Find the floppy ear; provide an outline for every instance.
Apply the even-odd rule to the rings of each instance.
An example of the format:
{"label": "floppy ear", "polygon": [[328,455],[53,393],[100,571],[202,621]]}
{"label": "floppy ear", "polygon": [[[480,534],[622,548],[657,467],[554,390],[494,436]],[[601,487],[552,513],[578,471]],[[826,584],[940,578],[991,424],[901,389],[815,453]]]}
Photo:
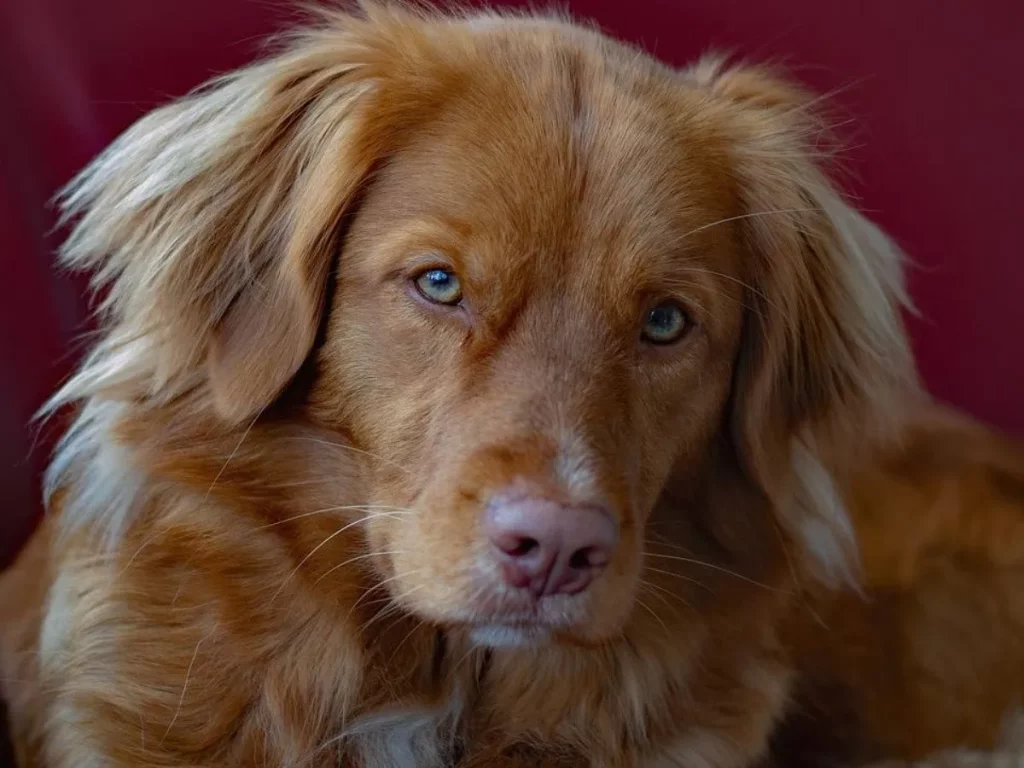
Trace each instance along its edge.
{"label": "floppy ear", "polygon": [[901,256],[893,243],[873,224],[844,201],[818,165],[823,127],[811,111],[812,101],[800,89],[760,69],[748,67],[724,68],[719,60],[706,60],[688,73],[722,102],[734,135],[729,137],[743,213],[740,222],[748,259],[746,313],[734,388],[732,426],[737,452],[747,474],[776,504],[785,522],[806,546],[819,576],[831,581],[847,575],[855,550],[842,502],[842,484],[873,447],[897,433],[908,398],[916,390],[916,376],[900,313],[907,302],[902,281]]}
{"label": "floppy ear", "polygon": [[62,197],[65,219],[79,219],[61,254],[65,264],[94,272],[108,334],[58,400],[105,393],[163,402],[204,386],[218,414],[234,424],[255,416],[281,393],[311,351],[323,311],[339,221],[379,153],[381,128],[372,124],[368,102],[383,76],[383,63],[395,58],[387,21],[335,15],[321,28],[303,33],[283,54],[210,83],[198,92],[146,116],[125,133],[68,186]]}

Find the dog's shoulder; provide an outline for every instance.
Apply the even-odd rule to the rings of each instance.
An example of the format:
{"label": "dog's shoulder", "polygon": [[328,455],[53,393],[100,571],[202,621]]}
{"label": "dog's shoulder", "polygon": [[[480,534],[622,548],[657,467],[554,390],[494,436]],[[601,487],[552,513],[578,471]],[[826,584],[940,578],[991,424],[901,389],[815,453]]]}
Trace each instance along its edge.
{"label": "dog's shoulder", "polygon": [[[999,728],[1024,696],[1024,648],[1018,640],[1024,633],[1024,450],[1009,437],[945,407],[927,404],[910,414],[904,438],[864,469],[849,488],[847,497],[860,548],[863,591],[810,592],[787,632],[801,671],[790,713],[775,736],[780,748],[812,749],[811,732],[828,732],[823,746],[831,756],[862,760],[885,757],[917,759],[952,748],[993,749],[999,742]],[[812,764],[820,764],[821,754],[813,755]]]}

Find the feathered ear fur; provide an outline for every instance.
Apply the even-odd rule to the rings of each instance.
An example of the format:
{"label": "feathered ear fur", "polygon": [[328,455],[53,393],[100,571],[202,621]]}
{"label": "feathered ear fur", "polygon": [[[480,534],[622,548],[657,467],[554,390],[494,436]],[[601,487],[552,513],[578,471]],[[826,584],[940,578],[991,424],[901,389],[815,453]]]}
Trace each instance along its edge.
{"label": "feathered ear fur", "polygon": [[88,523],[112,543],[138,505],[141,481],[122,445],[125,416],[136,425],[147,411],[162,411],[185,441],[231,437],[277,399],[310,354],[324,313],[342,217],[349,211],[376,163],[398,148],[408,127],[426,125],[453,84],[439,69],[473,43],[467,34],[432,35],[432,26],[449,23],[409,9],[360,0],[361,13],[323,11],[312,26],[293,34],[278,55],[216,80],[191,95],[151,113],[128,130],[66,187],[60,199],[65,221],[75,223],[60,255],[65,266],[93,272],[93,283],[101,299],[98,342],[78,370],[41,411],[43,417],[73,403],[79,411],[58,446],[46,475],[46,498],[73,487],[61,515],[69,529]]}
{"label": "feathered ear fur", "polygon": [[737,133],[729,139],[743,211],[740,221],[749,260],[747,312],[734,390],[733,435],[745,471],[778,506],[786,522],[809,549],[812,563],[828,581],[847,575],[855,551],[839,490],[846,475],[873,445],[895,433],[905,411],[906,396],[916,388],[916,376],[900,313],[907,304],[898,249],[882,232],[843,199],[818,165],[824,128],[812,111],[813,102],[802,90],[762,69],[744,66],[725,68],[720,60],[706,59],[687,73],[734,114],[728,122]]}
{"label": "feathered ear fur", "polygon": [[117,140],[69,185],[61,199],[66,218],[78,221],[62,252],[62,261],[73,268],[93,270],[103,300],[105,338],[55,404],[109,392],[162,402],[205,385],[218,414],[233,424],[250,418],[278,397],[310,352],[321,316],[340,218],[386,142],[396,99],[382,97],[392,64],[408,60],[397,52],[409,27],[407,16],[370,6],[363,18],[333,13],[320,28],[302,33],[279,56],[215,81],[192,95],[147,115]]}

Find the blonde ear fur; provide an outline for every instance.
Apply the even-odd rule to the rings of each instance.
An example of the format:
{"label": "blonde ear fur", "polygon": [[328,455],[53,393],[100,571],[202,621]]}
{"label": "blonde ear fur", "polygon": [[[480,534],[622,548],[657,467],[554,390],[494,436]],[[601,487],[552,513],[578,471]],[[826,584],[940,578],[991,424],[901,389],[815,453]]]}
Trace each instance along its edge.
{"label": "blonde ear fur", "polygon": [[225,434],[252,420],[278,397],[310,354],[321,320],[342,217],[401,121],[396,105],[415,104],[415,99],[386,93],[393,66],[418,64],[396,54],[411,26],[409,14],[367,4],[362,15],[325,11],[320,25],[301,30],[276,56],[215,80],[190,95],[150,113],[125,132],[73,180],[59,197],[64,223],[74,226],[59,255],[63,266],[92,273],[103,335],[78,370],[41,410],[44,417],[75,403],[80,411],[58,446],[46,477],[46,496],[72,484],[84,490],[64,503],[64,519],[73,526],[88,520],[113,541],[145,486],[113,433],[123,414],[179,402],[179,413],[208,431],[219,422]]}
{"label": "blonde ear fur", "polygon": [[66,220],[77,220],[60,256],[70,268],[92,271],[109,333],[80,372],[55,398],[55,405],[126,386],[131,396],[167,401],[195,387],[208,385],[218,413],[231,423],[241,422],[272,401],[292,377],[312,347],[322,307],[338,222],[375,159],[371,143],[363,139],[360,103],[381,76],[379,49],[393,45],[387,19],[334,18],[323,28],[305,32],[283,54],[222,78],[187,97],[151,113],[135,124],[68,185],[60,199]]}
{"label": "blonde ear fur", "polygon": [[902,281],[901,255],[894,243],[841,196],[822,168],[819,146],[827,131],[813,109],[814,101],[798,88],[763,69],[743,66],[727,68],[720,59],[709,57],[686,74],[732,111],[734,165],[745,212],[740,220],[751,266],[743,343],[736,375],[734,436],[744,468],[779,508],[784,521],[807,550],[812,571],[829,582],[853,578],[856,545],[842,502],[842,486],[849,472],[876,446],[897,434],[908,397],[916,391],[916,376],[900,313],[909,305]]}

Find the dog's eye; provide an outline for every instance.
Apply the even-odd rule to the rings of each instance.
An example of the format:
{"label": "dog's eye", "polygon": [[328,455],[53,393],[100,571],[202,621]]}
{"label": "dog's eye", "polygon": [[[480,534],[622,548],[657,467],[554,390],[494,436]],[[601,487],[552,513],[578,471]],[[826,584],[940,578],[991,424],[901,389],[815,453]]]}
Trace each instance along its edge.
{"label": "dog's eye", "polygon": [[642,331],[642,339],[653,344],[662,345],[670,344],[680,339],[686,332],[691,324],[687,315],[679,305],[671,301],[664,301],[651,308],[647,313]]}
{"label": "dog's eye", "polygon": [[446,269],[438,268],[432,268],[422,273],[414,279],[415,286],[422,296],[433,303],[447,305],[456,305],[462,300],[462,292],[460,280],[454,273]]}

